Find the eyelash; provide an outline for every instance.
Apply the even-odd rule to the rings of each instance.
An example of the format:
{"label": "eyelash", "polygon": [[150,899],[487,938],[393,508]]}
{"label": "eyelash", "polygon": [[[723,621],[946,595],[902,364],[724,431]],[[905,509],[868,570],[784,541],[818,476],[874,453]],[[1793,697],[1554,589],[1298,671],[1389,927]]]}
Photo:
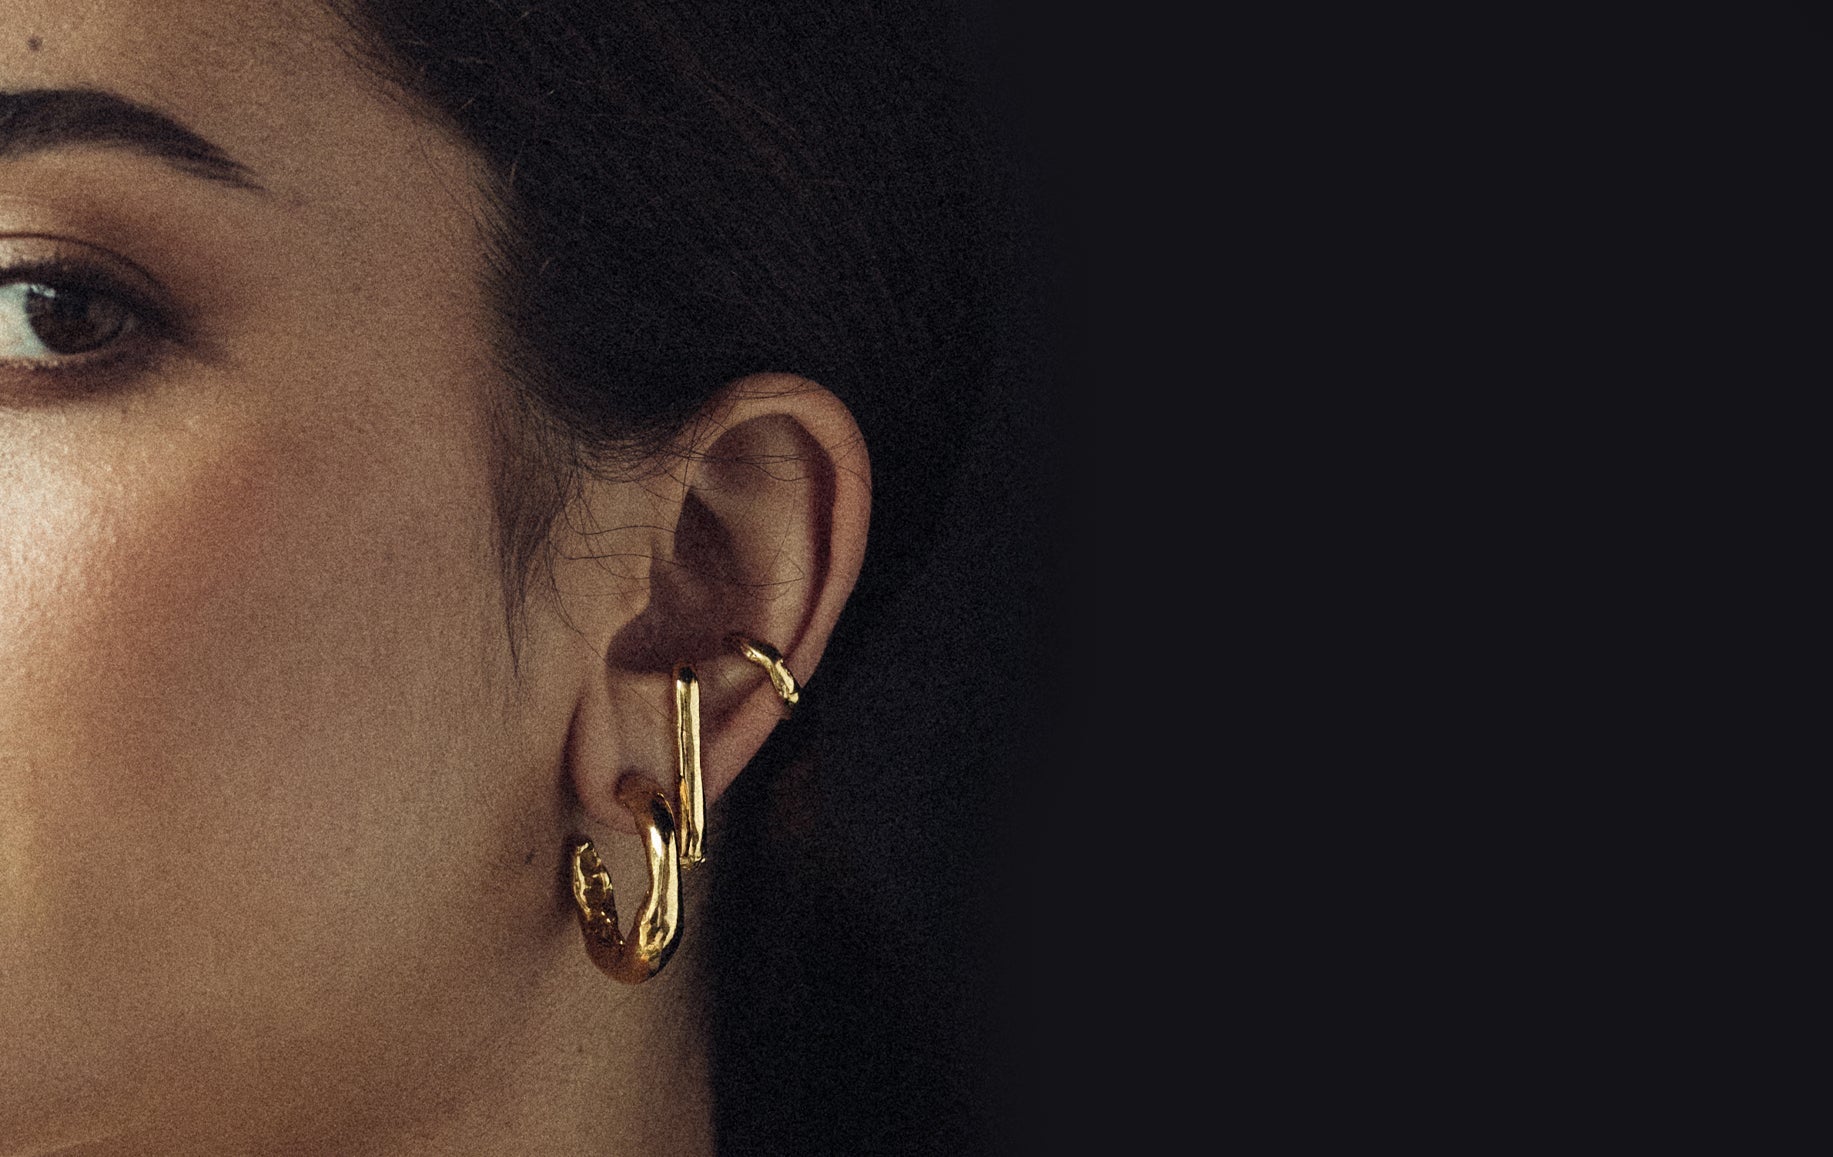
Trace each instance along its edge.
{"label": "eyelash", "polygon": [[27,359],[0,358],[0,372],[21,371],[34,375],[89,373],[129,367],[138,359],[144,361],[158,343],[174,340],[180,331],[175,317],[158,301],[96,264],[59,255],[18,262],[0,268],[0,289],[19,285],[40,286],[54,290],[77,291],[109,299],[128,313],[131,320],[125,332],[99,349],[66,355]]}

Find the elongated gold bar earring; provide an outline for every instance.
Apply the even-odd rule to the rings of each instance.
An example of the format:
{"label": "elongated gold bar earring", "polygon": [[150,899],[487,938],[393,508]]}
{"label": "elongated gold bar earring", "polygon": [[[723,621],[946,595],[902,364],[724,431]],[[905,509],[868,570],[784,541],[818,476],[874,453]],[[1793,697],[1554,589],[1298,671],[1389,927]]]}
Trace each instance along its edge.
{"label": "elongated gold bar earring", "polygon": [[704,862],[703,842],[704,838],[705,808],[700,752],[700,709],[699,682],[692,668],[684,663],[676,666],[674,673],[674,710],[678,767],[677,787],[682,837],[680,855],[681,867],[685,869]]}
{"label": "elongated gold bar earring", "polygon": [[675,819],[667,798],[639,776],[627,776],[617,784],[616,797],[632,814],[644,836],[650,886],[627,938],[620,930],[612,882],[590,840],[576,840],[570,855],[572,891],[589,957],[607,974],[624,983],[640,983],[659,972],[676,949],[683,922],[679,875],[679,851]]}
{"label": "elongated gold bar earring", "polygon": [[[680,662],[674,669],[674,713],[678,770],[677,793],[681,840],[681,866],[684,870],[704,862],[705,801],[701,758],[699,681],[691,666]],[[772,646],[735,632],[727,638],[746,658],[765,668],[785,707],[785,714],[799,702],[800,688],[778,651]]]}
{"label": "elongated gold bar earring", "polygon": [[727,636],[727,642],[736,648],[745,658],[764,669],[783,704],[784,717],[789,717],[800,701],[800,686],[776,648],[770,644],[736,632]]}

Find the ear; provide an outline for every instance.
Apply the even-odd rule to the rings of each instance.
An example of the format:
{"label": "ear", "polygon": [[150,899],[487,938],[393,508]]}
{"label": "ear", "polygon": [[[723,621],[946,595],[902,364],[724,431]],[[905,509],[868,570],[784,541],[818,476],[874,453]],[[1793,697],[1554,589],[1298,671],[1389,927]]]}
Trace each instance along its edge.
{"label": "ear", "polygon": [[678,662],[692,666],[700,682],[702,771],[708,804],[727,789],[785,714],[766,672],[734,649],[727,637],[737,632],[776,646],[799,682],[812,678],[863,562],[870,507],[870,466],[860,431],[846,407],[825,388],[793,375],[765,374],[734,382],[700,414],[681,444],[654,471],[634,480],[592,482],[576,507],[586,515],[567,529],[574,546],[561,548],[557,580],[566,613],[604,664],[582,683],[567,755],[572,785],[590,818],[629,831],[629,818],[615,799],[616,784],[626,774],[643,774],[671,793],[677,773],[673,711],[673,671]]}

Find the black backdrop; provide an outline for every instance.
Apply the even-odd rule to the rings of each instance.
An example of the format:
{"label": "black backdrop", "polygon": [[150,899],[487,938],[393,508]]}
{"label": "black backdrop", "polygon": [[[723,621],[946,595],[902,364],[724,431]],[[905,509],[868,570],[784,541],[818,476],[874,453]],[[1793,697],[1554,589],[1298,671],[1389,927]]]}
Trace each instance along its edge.
{"label": "black backdrop", "polygon": [[724,801],[726,840],[706,922],[715,950],[714,1058],[722,1152],[749,1154],[1005,1154],[1047,1148],[1034,1115],[1046,1025],[1066,980],[1040,971],[1051,908],[1039,900],[1037,867],[1058,810],[1064,740],[1066,432],[1082,383],[1074,350],[1078,269],[1069,181],[1076,29],[1026,4],[962,5],[955,33],[961,81],[985,112],[986,176],[1002,192],[989,200],[983,273],[996,287],[982,320],[1000,352],[987,367],[986,401],[966,436],[931,547],[913,559],[895,597],[844,618],[803,711],[778,733]]}

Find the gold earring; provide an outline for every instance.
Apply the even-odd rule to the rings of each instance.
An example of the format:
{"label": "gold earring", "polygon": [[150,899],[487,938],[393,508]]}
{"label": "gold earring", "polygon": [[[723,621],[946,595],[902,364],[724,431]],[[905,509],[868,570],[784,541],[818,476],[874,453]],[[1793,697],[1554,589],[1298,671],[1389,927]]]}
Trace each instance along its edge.
{"label": "gold earring", "polygon": [[776,648],[770,644],[738,633],[732,633],[726,638],[744,657],[766,671],[774,688],[784,704],[783,713],[788,718],[800,701],[800,686]]}
{"label": "gold earring", "polygon": [[674,673],[676,744],[678,767],[677,791],[682,832],[680,862],[683,869],[704,862],[703,846],[705,815],[704,793],[700,755],[700,709],[699,682],[691,667],[684,663],[676,666]]}
{"label": "gold earring", "polygon": [[621,934],[611,879],[590,840],[577,840],[570,851],[572,891],[589,957],[607,974],[624,983],[638,984],[660,971],[676,949],[683,919],[678,870],[678,851],[675,819],[666,796],[638,776],[627,776],[618,783],[615,797],[629,810],[644,835],[650,884],[628,938]]}

